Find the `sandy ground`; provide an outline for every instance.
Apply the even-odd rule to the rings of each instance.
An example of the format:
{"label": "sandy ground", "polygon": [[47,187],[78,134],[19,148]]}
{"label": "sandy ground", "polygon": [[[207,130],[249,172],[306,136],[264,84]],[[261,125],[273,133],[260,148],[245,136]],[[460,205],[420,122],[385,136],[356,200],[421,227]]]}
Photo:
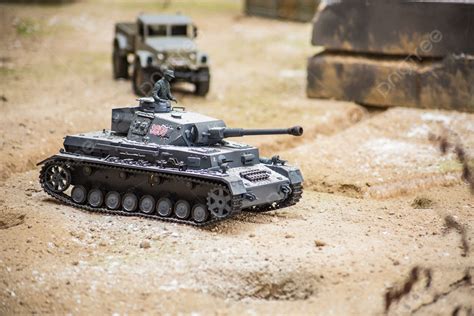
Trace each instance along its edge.
{"label": "sandy ground", "polygon": [[201,29],[198,44],[210,54],[212,62],[212,92],[203,100],[180,90],[175,93],[187,108],[222,118],[232,127],[283,127],[300,124],[305,128],[305,137],[248,137],[243,141],[260,146],[264,155],[279,154],[302,168],[306,181],[304,198],[298,205],[288,209],[264,214],[246,214],[214,227],[202,229],[135,218],[114,217],[91,214],[56,203],[39,190],[37,161],[57,152],[65,134],[108,128],[111,108],[135,103],[129,82],[111,80],[110,57],[114,22],[133,20],[138,12],[161,10],[155,1],[81,3],[57,7],[51,6],[39,7],[1,5],[0,87],[0,148],[0,314],[29,313],[87,314],[91,313],[270,314],[381,314],[385,312],[387,296],[392,297],[389,314],[450,314],[457,311],[462,315],[473,314],[474,287],[469,276],[474,273],[472,254],[474,198],[467,184],[461,180],[461,167],[453,153],[443,156],[428,139],[429,135],[449,132],[449,138],[463,145],[468,156],[474,157],[474,114],[397,108],[386,110],[366,109],[353,103],[306,99],[304,91],[306,58],[317,50],[309,44],[311,25],[243,17],[237,1],[207,1],[178,1],[167,10],[191,14]]}

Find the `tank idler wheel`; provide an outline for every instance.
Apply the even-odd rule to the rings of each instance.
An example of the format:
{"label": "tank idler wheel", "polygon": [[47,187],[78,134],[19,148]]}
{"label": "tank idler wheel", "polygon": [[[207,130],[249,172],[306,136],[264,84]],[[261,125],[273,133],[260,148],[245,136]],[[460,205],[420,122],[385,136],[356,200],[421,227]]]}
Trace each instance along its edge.
{"label": "tank idler wheel", "polygon": [[161,216],[166,217],[170,216],[172,214],[173,208],[172,209],[173,204],[171,200],[168,198],[160,198],[157,203],[156,206],[157,213]]}
{"label": "tank idler wheel", "polygon": [[141,212],[147,214],[151,214],[154,212],[155,208],[155,200],[152,196],[148,195],[145,195],[140,199],[139,208]]}
{"label": "tank idler wheel", "polygon": [[120,194],[118,192],[114,191],[111,191],[107,193],[105,199],[105,203],[108,209],[115,210],[119,208],[121,200]]}
{"label": "tank idler wheel", "polygon": [[207,202],[208,207],[213,216],[217,218],[224,218],[228,217],[231,213],[232,209],[231,204],[231,195],[227,189],[220,187],[218,187],[213,189],[208,193]]}
{"label": "tank idler wheel", "polygon": [[209,212],[207,206],[204,204],[195,204],[192,209],[192,218],[195,222],[199,223],[202,223],[206,221],[209,217]]}
{"label": "tank idler wheel", "polygon": [[129,212],[133,212],[137,209],[138,203],[138,199],[136,195],[132,193],[126,193],[123,197],[122,202],[122,206],[125,211]]}
{"label": "tank idler wheel", "polygon": [[81,185],[77,185],[79,186],[74,186],[74,187],[71,192],[71,197],[74,202],[78,204],[84,204],[87,199],[87,191],[85,187]]}
{"label": "tank idler wheel", "polygon": [[185,219],[189,217],[191,213],[191,208],[190,203],[184,200],[180,200],[178,201],[177,201],[174,207],[174,212],[177,218],[181,219]]}
{"label": "tank idler wheel", "polygon": [[93,189],[88,193],[87,198],[87,200],[90,206],[91,205],[93,207],[99,207],[103,204],[104,198],[102,191],[98,189]]}
{"label": "tank idler wheel", "polygon": [[56,164],[51,164],[47,169],[45,173],[45,183],[48,188],[52,191],[58,193],[67,190],[70,185],[71,181],[71,175],[69,170],[63,166]]}

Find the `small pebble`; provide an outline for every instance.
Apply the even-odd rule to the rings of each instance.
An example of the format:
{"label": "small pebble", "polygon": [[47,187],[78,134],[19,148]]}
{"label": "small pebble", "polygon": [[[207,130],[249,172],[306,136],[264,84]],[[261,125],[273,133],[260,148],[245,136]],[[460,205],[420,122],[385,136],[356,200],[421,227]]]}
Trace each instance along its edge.
{"label": "small pebble", "polygon": [[149,241],[147,240],[143,241],[142,241],[139,246],[141,247],[139,248],[147,249],[151,247],[151,245]]}
{"label": "small pebble", "polygon": [[326,243],[322,241],[319,240],[315,240],[315,246],[318,247],[322,247],[326,246]]}

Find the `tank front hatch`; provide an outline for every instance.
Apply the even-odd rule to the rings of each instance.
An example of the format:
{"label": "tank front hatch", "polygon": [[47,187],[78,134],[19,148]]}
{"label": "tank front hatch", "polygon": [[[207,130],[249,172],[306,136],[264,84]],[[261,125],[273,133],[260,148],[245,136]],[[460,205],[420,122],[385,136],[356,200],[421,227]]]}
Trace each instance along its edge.
{"label": "tank front hatch", "polygon": [[223,121],[197,113],[174,110],[166,113],[157,113],[145,111],[135,111],[133,118],[131,121],[127,137],[129,140],[146,143],[152,143],[160,145],[187,146],[195,146],[201,143],[200,138],[211,128],[225,128],[226,126]]}

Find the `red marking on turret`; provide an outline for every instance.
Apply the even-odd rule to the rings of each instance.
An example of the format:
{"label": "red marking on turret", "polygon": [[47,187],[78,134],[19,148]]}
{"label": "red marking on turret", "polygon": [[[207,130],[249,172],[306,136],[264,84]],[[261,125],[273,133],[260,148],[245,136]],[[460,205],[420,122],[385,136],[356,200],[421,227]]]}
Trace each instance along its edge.
{"label": "red marking on turret", "polygon": [[161,125],[153,124],[150,129],[150,134],[153,135],[161,137],[167,136],[166,135],[168,131],[168,127]]}

